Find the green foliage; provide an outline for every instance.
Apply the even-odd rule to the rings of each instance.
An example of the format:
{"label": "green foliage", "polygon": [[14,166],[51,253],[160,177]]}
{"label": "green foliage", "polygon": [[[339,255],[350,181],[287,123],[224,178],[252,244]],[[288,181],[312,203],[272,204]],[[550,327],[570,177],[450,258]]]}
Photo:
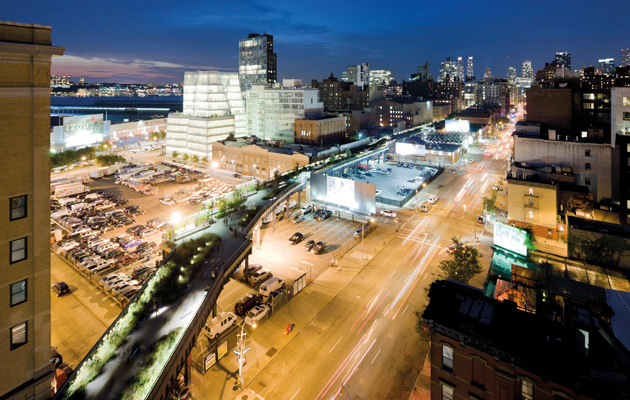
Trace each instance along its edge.
{"label": "green foliage", "polygon": [[176,158],[181,154],[177,151],[173,151],[172,153],[172,157],[175,158]]}
{"label": "green foliage", "polygon": [[488,213],[494,213],[496,210],[495,204],[497,199],[497,191],[493,190],[490,197],[484,197],[482,200],[482,204]]}
{"label": "green foliage", "polygon": [[191,159],[193,163],[194,162],[195,163],[199,163],[200,160],[198,156],[197,155],[193,155]]}
{"label": "green foliage", "polygon": [[531,227],[524,227],[526,228],[519,227],[518,229],[526,234],[525,244],[528,250],[528,253],[534,252],[537,250],[536,243],[536,239],[534,235],[533,230]]}
{"label": "green foliage", "polygon": [[239,226],[246,227],[257,215],[262,209],[264,207],[261,205],[253,209],[247,210],[245,212],[243,216],[239,221]]}
{"label": "green foliage", "polygon": [[105,154],[107,155],[100,155],[96,157],[96,163],[101,166],[107,166],[125,162],[127,160],[123,157],[118,155],[109,154]]}
{"label": "green foliage", "polygon": [[346,158],[350,158],[352,154],[350,150],[351,149],[346,149],[345,153],[346,157]]}
{"label": "green foliage", "polygon": [[182,157],[182,158],[184,161],[188,161],[190,158],[190,156],[186,153],[184,153]]}
{"label": "green foliage", "polygon": [[626,239],[607,235],[590,236],[570,232],[568,236],[568,246],[569,256],[583,260],[590,264],[610,268],[617,268],[622,255],[630,251],[630,245]]}
{"label": "green foliage", "polygon": [[476,275],[482,272],[482,268],[479,261],[482,256],[476,247],[463,245],[459,237],[454,236],[450,239],[456,248],[445,260],[440,261],[438,267],[439,271],[437,277],[439,279],[450,279],[464,283],[468,283]]}
{"label": "green foliage", "polygon": [[65,165],[69,165],[83,160],[84,156],[86,161],[94,159],[96,152],[96,147],[88,147],[77,150],[71,149],[61,152],[51,154],[51,164],[52,168],[60,167]]}
{"label": "green foliage", "polygon": [[204,156],[201,160],[203,163],[208,163],[208,158]]}

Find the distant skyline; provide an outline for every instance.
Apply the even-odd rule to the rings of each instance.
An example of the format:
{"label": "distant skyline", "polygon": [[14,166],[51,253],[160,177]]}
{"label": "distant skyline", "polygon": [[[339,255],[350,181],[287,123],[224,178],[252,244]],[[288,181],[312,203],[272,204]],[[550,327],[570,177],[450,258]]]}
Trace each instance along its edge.
{"label": "distant skyline", "polygon": [[4,4],[2,18],[8,21],[52,26],[53,45],[67,47],[64,57],[53,58],[52,74],[70,74],[76,82],[79,76],[85,76],[86,82],[155,83],[182,83],[185,70],[238,71],[238,40],[246,37],[251,32],[272,34],[278,59],[278,79],[297,78],[308,84],[314,79],[321,80],[332,72],[339,78],[348,65],[369,62],[371,69],[389,69],[397,81],[408,80],[425,61],[431,61],[431,74],[437,76],[442,60],[473,56],[476,76],[480,78],[487,67],[496,76],[505,77],[509,66],[515,67],[519,75],[523,60],[531,60],[534,72],[553,60],[557,50],[572,53],[572,69],[598,64],[598,58],[614,58],[619,65],[622,48],[630,47],[630,30],[627,24],[630,1],[612,0],[601,7],[585,2],[545,2],[537,0],[530,2],[471,2],[455,0],[436,2],[398,0],[386,4],[372,0],[359,2],[314,2],[280,0],[265,3],[248,0],[236,2],[198,2],[187,0],[176,2],[118,1],[98,2],[26,0]]}

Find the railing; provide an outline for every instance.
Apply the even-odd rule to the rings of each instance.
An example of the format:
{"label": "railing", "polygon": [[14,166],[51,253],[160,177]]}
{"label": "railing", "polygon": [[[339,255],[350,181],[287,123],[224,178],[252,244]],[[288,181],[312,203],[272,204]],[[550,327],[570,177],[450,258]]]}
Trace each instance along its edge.
{"label": "railing", "polygon": [[271,208],[274,208],[280,203],[287,199],[286,198],[294,193],[298,190],[301,190],[304,184],[301,182],[296,182],[291,185],[286,188],[286,189],[276,196],[277,200],[273,202],[268,202],[252,221],[248,224],[244,231],[246,235],[251,234],[254,227],[259,223],[261,219],[265,217],[267,213]]}

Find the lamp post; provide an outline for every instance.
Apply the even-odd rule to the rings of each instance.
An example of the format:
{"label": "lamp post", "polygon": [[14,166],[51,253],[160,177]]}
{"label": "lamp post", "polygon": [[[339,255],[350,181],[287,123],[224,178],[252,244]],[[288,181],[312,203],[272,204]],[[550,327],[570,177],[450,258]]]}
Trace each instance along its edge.
{"label": "lamp post", "polygon": [[237,354],[238,358],[239,366],[239,375],[240,387],[244,386],[243,367],[244,354],[247,350],[245,348],[245,338],[247,334],[244,331],[245,320],[243,321],[240,334],[238,334],[238,347],[239,349]]}

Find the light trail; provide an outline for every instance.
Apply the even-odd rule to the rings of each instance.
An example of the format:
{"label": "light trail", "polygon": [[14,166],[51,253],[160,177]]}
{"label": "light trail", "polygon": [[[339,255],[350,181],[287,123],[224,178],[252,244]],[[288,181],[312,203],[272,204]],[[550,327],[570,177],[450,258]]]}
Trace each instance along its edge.
{"label": "light trail", "polygon": [[316,398],[317,399],[321,399],[326,392],[330,389],[340,374],[355,354],[359,350],[363,343],[363,342],[367,335],[364,335],[362,339],[358,342],[350,354],[346,358],[342,364],[337,370],[334,375],[330,379],[326,385],[320,392]]}

